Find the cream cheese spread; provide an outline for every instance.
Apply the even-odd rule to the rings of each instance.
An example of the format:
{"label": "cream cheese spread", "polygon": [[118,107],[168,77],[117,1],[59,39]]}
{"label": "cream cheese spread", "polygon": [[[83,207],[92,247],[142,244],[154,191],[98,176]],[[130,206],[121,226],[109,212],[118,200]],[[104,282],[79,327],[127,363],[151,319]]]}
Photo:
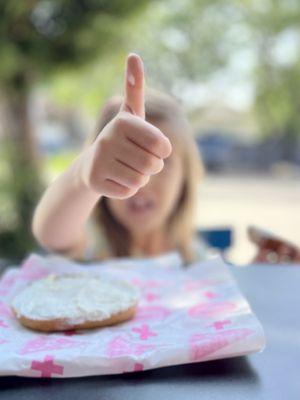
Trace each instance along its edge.
{"label": "cream cheese spread", "polygon": [[90,276],[84,275],[61,275],[63,276],[52,275],[37,281],[31,284],[15,296],[11,304],[17,315],[36,320],[43,320],[64,319],[71,323],[82,323],[86,321],[100,321],[108,318],[137,304],[139,297],[139,290],[134,286],[122,281],[95,276]]}

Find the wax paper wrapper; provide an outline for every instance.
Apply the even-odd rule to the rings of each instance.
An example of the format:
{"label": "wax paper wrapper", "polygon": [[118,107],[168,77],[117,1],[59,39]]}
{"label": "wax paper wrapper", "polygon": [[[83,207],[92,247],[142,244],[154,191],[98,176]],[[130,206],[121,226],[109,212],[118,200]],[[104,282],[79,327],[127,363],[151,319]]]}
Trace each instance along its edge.
{"label": "wax paper wrapper", "polygon": [[[84,265],[72,262],[62,257],[30,255],[21,266],[8,269],[0,281],[0,375],[15,375],[33,377],[50,377],[55,378],[94,375],[114,374],[151,369],[166,366],[239,356],[260,351],[265,347],[265,339],[262,327],[245,299],[240,292],[229,271],[229,267],[219,258],[183,266],[179,257],[172,254],[150,259],[122,259],[88,265]],[[12,313],[9,305],[13,296],[33,281],[54,273],[61,274],[83,271],[93,274],[119,278],[131,282],[140,289],[141,297],[134,319],[115,326],[91,330],[69,331],[57,333],[42,333],[33,331],[21,326]]]}

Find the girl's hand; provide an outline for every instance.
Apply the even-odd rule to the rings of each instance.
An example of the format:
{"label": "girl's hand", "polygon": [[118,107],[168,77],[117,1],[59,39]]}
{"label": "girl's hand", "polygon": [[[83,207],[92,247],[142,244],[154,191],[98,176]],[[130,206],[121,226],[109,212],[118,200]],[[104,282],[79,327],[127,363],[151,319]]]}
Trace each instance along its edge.
{"label": "girl's hand", "polygon": [[127,59],[125,79],[125,94],[123,103],[117,116],[107,124],[97,137],[93,144],[80,155],[80,172],[81,180],[87,188],[104,196],[116,198],[126,198],[131,196],[148,183],[150,176],[161,171],[164,165],[163,159],[169,156],[171,152],[171,145],[169,140],[158,128],[145,121],[144,92],[144,81],[143,64],[141,58],[135,54],[130,54]]}

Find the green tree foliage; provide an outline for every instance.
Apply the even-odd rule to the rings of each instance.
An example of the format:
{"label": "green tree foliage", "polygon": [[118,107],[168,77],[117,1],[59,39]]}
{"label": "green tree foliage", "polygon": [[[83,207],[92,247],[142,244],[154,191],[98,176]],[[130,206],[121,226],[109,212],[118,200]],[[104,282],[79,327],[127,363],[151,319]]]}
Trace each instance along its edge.
{"label": "green tree foliage", "polygon": [[262,134],[268,136],[277,135],[284,138],[288,148],[295,149],[295,141],[300,133],[300,115],[299,111],[300,97],[300,2],[296,0],[215,0],[170,0],[153,5],[149,10],[145,21],[138,21],[137,26],[133,33],[133,41],[138,44],[140,52],[146,61],[149,76],[154,84],[166,89],[181,97],[186,88],[208,80],[217,76],[221,81],[227,79],[227,72],[231,69],[232,60],[238,55],[240,61],[250,54],[252,64],[244,78],[252,84],[254,89],[254,107],[260,123]]}
{"label": "green tree foliage", "polygon": [[30,232],[30,228],[33,209],[41,192],[41,185],[39,173],[40,164],[37,148],[30,124],[28,103],[31,89],[35,84],[52,73],[66,67],[74,69],[80,67],[101,54],[104,55],[119,48],[125,43],[126,39],[123,35],[122,26],[126,17],[142,10],[147,1],[121,0],[30,0],[26,1],[12,0],[6,1],[0,0],[0,85],[3,116],[2,130],[5,137],[2,143],[7,164],[11,168],[7,175],[0,173],[0,180],[4,176],[10,181],[4,186],[9,192],[9,201],[14,210],[15,225],[8,227],[0,220],[0,256],[9,256],[13,258],[21,258],[34,244]]}
{"label": "green tree foliage", "polygon": [[300,115],[299,111],[300,101],[300,2],[291,0],[285,1],[271,0],[273,1],[264,1],[258,9],[251,9],[251,16],[249,23],[255,34],[255,43],[258,61],[255,72],[256,94],[255,108],[261,123],[262,131],[267,135],[276,135],[283,138],[283,147],[284,156],[288,159],[292,156],[296,148],[297,141],[300,135]]}

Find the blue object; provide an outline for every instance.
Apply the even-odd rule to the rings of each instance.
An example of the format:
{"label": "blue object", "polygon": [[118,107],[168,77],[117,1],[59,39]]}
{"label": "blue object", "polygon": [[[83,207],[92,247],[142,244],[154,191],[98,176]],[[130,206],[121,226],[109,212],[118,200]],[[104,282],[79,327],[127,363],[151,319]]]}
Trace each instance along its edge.
{"label": "blue object", "polygon": [[232,244],[232,236],[233,236],[231,228],[221,228],[219,229],[202,229],[197,232],[198,236],[204,240],[208,246],[218,249],[223,252],[229,248]]}

